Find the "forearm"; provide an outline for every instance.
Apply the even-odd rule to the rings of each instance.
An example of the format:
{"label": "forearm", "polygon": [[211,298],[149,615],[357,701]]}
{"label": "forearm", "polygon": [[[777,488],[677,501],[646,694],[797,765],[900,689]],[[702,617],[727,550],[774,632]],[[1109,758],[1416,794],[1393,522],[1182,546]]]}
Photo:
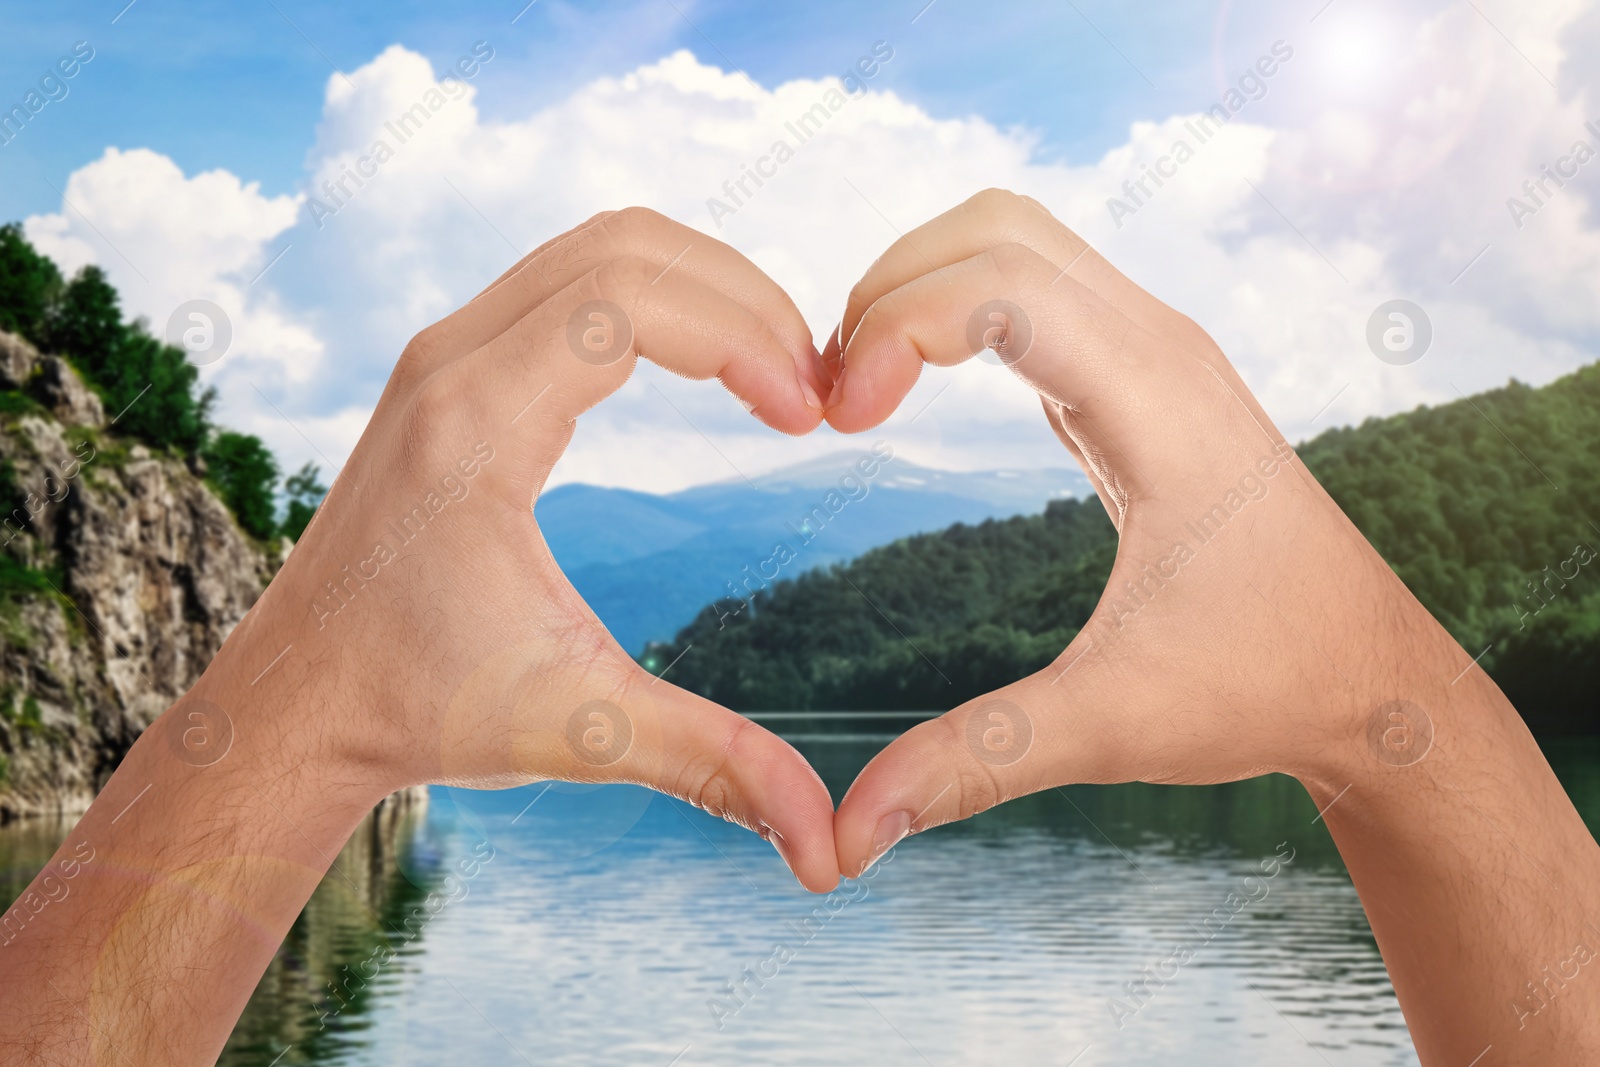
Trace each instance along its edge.
{"label": "forearm", "polygon": [[1588,1064],[1600,1055],[1600,851],[1520,717],[1489,677],[1429,619],[1430,635],[1408,645],[1419,653],[1388,679],[1394,695],[1424,710],[1369,708],[1369,730],[1351,746],[1356,758],[1308,785],[1352,874],[1424,1065],[1525,1063]]}
{"label": "forearm", "polygon": [[[251,687],[232,664],[257,660],[255,644],[231,642],[203,678],[141,737],[52,860],[8,912],[0,943],[0,1029],[8,1035],[9,1062],[60,1064],[119,1063],[209,1064],[214,1061],[272,954],[357,823],[382,794],[316,754],[314,743],[269,705],[284,685]],[[202,701],[227,710],[233,737],[223,738],[227,726]],[[209,719],[189,718],[198,709]]]}

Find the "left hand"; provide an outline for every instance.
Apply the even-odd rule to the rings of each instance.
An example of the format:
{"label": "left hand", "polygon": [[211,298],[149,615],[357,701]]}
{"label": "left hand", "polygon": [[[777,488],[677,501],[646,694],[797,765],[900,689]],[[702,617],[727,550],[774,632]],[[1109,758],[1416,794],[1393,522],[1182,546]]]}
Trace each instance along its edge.
{"label": "left hand", "polygon": [[[584,412],[625,383],[641,354],[686,378],[718,378],[764,421],[786,433],[806,433],[821,422],[819,363],[806,325],[789,297],[750,261],[724,244],[643,208],[603,213],[536,250],[457,312],[423,331],[407,346],[359,443],[285,566],[195,690],[224,707],[282,693],[284,709],[270,721],[238,724],[256,737],[284,733],[378,797],[405,785],[428,782],[497,789],[543,779],[639,783],[688,800],[770,839],[806,887],[825,892],[837,885],[829,794],[813,770],[790,745],[743,717],[647,674],[620,648],[561,573],[541,535],[531,506]],[[228,679],[253,675],[273,651],[287,647],[283,662],[241,693]]]}

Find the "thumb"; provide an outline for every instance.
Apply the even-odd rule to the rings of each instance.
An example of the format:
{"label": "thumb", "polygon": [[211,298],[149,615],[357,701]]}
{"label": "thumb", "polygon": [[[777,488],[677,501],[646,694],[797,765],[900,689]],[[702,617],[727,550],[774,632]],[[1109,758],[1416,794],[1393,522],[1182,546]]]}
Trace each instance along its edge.
{"label": "thumb", "polygon": [[1127,740],[1116,736],[1120,696],[1106,660],[1096,654],[1088,634],[1081,634],[1053,664],[1041,672],[959,706],[941,717],[917,724],[880,752],[857,776],[834,817],[839,870],[855,878],[906,835],[970,817],[1012,798],[1074,782],[1118,780],[1113,770],[1125,762],[1116,754],[1127,749]]}
{"label": "thumb", "polygon": [[830,796],[819,776],[793,747],[751,720],[646,673],[607,639],[607,651],[582,668],[571,659],[538,667],[539,648],[512,646],[483,661],[454,695],[443,727],[441,780],[478,788],[497,788],[541,780],[644,785],[754,831],[773,844],[804,887],[815,892],[829,892],[839,884]]}
{"label": "thumb", "polygon": [[[775,847],[801,884],[814,893],[829,893],[839,885],[834,843],[834,803],[816,770],[785,740],[745,717],[653,677],[632,689],[627,714],[643,726],[633,748],[611,766],[612,780],[646,785],[755,832]],[[601,705],[580,713],[578,735],[568,728],[568,737],[579,753],[592,752],[593,758],[606,758]],[[590,750],[583,733],[599,729],[588,736],[603,745],[597,753]]]}

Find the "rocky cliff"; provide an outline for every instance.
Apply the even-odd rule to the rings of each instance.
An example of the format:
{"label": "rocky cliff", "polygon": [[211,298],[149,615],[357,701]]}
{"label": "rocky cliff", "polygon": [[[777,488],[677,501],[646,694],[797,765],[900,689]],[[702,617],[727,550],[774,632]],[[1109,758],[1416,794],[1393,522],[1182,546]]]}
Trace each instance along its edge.
{"label": "rocky cliff", "polygon": [[116,419],[63,359],[41,354],[15,335],[0,332],[0,599],[0,822],[20,815],[84,809],[139,733],[192,684],[274,574],[282,552],[248,538],[196,469],[118,438]]}

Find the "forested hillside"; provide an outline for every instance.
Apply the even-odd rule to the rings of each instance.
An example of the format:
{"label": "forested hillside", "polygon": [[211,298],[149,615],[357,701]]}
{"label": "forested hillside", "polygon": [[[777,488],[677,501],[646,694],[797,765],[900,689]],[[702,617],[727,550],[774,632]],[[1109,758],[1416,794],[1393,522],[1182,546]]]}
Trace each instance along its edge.
{"label": "forested hillside", "polygon": [[142,322],[125,322],[117,292],[92,265],[67,279],[12,226],[0,226],[0,550],[0,818],[84,809],[142,730],[192,684],[260,594],[282,557],[280,536],[298,536],[323,491],[310,468],[280,484],[277,464],[262,440],[218,427],[210,420],[210,395],[183,351],[154,336]]}
{"label": "forested hillside", "polygon": [[[89,265],[67,280],[52,261],[33,249],[17,224],[0,225],[0,330],[20,336],[45,354],[64,358],[99,398],[117,434],[141,442],[159,455],[184,459],[192,469],[202,474],[230,509],[245,532],[263,541],[282,535],[297,539],[325,491],[311,465],[282,481],[276,459],[260,439],[216,426],[209,417],[214,393],[199,384],[199,371],[185,359],[185,353],[150,333],[147,322],[124,322],[119,295],[99,267]],[[30,381],[0,402],[10,411],[27,405],[38,384]],[[279,517],[280,490],[287,510]]]}
{"label": "forested hillside", "polygon": [[[1538,730],[1589,733],[1600,729],[1600,528],[1592,522],[1600,474],[1600,365],[1592,365],[1538,390],[1517,383],[1461,401],[1326,432],[1298,449],[1303,460],[1419,598],[1473,655],[1492,644],[1482,662]],[[735,600],[709,606],[668,645],[651,646],[643,660],[655,671],[674,661],[670,680],[740,710],[852,708],[945,708],[1046,665],[1088,619],[1115,555],[1115,533],[1097,501],[1052,503],[1044,514],[951,529],[894,543],[844,565],[803,575],[755,594],[747,608]]]}

